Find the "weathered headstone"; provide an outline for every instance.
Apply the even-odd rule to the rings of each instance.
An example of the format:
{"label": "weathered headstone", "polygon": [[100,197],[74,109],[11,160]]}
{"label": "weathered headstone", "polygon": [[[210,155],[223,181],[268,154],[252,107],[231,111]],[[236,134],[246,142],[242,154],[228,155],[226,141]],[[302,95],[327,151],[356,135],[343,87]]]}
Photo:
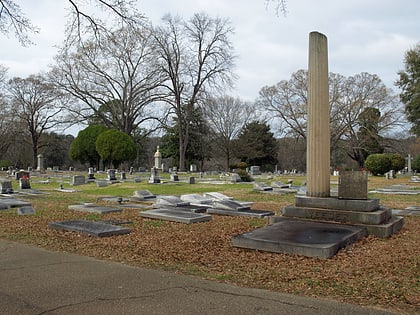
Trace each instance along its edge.
{"label": "weathered headstone", "polygon": [[239,174],[235,173],[232,173],[230,176],[230,181],[233,183],[241,182],[242,180]]}
{"label": "weathered headstone", "polygon": [[88,172],[88,181],[94,181],[95,179],[94,169],[93,167],[89,167]]}
{"label": "weathered headstone", "polygon": [[195,177],[189,177],[189,184],[195,184]]}
{"label": "weathered headstone", "polygon": [[31,189],[30,181],[29,177],[21,177],[19,181],[20,185],[20,189]]}
{"label": "weathered headstone", "polygon": [[355,171],[357,172],[350,171],[348,172],[342,171],[339,176],[338,193],[338,197],[344,199],[368,199],[367,178],[367,172],[363,171]]}
{"label": "weathered headstone", "polygon": [[117,181],[116,174],[116,170],[114,169],[108,169],[107,172],[107,179],[112,182],[115,181]]}
{"label": "weathered headstone", "polygon": [[153,184],[158,183],[160,183],[160,180],[158,170],[156,167],[152,167],[154,168],[151,168],[151,174],[149,179],[149,183]]}
{"label": "weathered headstone", "polygon": [[82,185],[86,183],[85,180],[85,176],[81,175],[74,175],[72,176],[71,185],[75,186],[80,185]]}
{"label": "weathered headstone", "polygon": [[257,175],[261,175],[260,166],[251,166],[250,169],[250,175],[253,176]]}
{"label": "weathered headstone", "polygon": [[9,194],[13,193],[13,191],[12,182],[8,180],[3,180],[1,181],[0,182],[0,189],[2,194]]}
{"label": "weathered headstone", "polygon": [[179,179],[178,174],[174,173],[171,173],[170,176],[170,180],[173,181],[179,181]]}
{"label": "weathered headstone", "polygon": [[44,171],[44,158],[42,154],[39,154],[37,157],[38,161],[37,166],[37,170],[40,171]]}

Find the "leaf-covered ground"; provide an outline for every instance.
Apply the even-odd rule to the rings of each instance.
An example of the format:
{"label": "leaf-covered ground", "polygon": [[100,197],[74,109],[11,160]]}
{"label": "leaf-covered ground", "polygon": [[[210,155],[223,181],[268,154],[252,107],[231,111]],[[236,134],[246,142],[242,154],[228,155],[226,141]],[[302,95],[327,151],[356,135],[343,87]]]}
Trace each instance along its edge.
{"label": "leaf-covered ground", "polygon": [[[240,249],[231,246],[231,237],[267,224],[265,219],[220,216],[214,215],[211,221],[189,225],[141,218],[138,214],[139,210],[124,209],[122,213],[96,215],[67,210],[67,206],[78,201],[94,201],[101,194],[97,192],[66,194],[50,191],[49,195],[40,196],[30,199],[36,211],[36,215],[28,216],[18,216],[14,210],[0,212],[0,238],[32,244],[53,250],[70,252],[93,257],[121,262],[132,265],[163,269],[181,273],[192,274],[213,280],[233,283],[241,286],[254,287],[301,295],[325,297],[356,304],[380,307],[408,314],[419,313],[420,306],[420,217],[406,216],[403,230],[387,239],[381,239],[370,236],[342,250],[330,259],[309,258],[300,256]],[[49,222],[75,219],[104,220],[111,219],[132,221],[127,226],[132,230],[130,234],[103,238],[90,237],[72,232],[59,231],[48,228]],[[239,199],[258,199],[253,208],[278,211],[281,207],[289,203],[292,197],[286,196],[276,199],[271,196],[251,195],[243,190],[233,190],[223,192]],[[418,199],[408,201],[413,205]],[[134,189],[129,190],[127,195],[131,194]]]}

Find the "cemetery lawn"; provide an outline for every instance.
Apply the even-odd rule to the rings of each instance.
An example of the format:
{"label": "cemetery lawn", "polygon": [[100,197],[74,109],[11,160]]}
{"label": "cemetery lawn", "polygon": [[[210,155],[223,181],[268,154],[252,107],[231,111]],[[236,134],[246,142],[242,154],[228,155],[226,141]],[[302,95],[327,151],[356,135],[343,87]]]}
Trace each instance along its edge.
{"label": "cemetery lawn", "polygon": [[[294,195],[272,195],[253,191],[251,184],[226,185],[170,183],[159,185],[129,182],[115,184],[105,187],[96,187],[94,183],[72,187],[80,191],[72,193],[57,192],[58,183],[39,183],[33,178],[32,187],[49,193],[24,199],[30,201],[36,211],[35,215],[18,216],[15,209],[0,212],[0,238],[30,244],[51,250],[68,252],[126,264],[187,274],[238,285],[306,296],[328,298],[345,302],[396,311],[405,314],[419,313],[420,306],[420,217],[406,215],[404,229],[386,240],[370,236],[340,251],[331,259],[311,258],[299,256],[240,249],[231,246],[231,237],[268,224],[266,219],[220,216],[214,215],[211,221],[192,224],[186,224],[140,218],[138,209],[125,209],[120,213],[101,215],[68,210],[68,205],[84,202],[106,203],[97,199],[102,196],[112,196],[131,197],[135,190],[147,189],[156,194],[171,194],[198,193],[217,191],[241,200],[254,201],[253,209],[280,211],[281,207],[294,202]],[[59,231],[48,228],[48,223],[73,219],[100,220],[126,220],[132,222],[124,225],[132,230],[130,234],[101,238],[92,237],[72,232]],[[389,195],[369,194],[370,198],[380,198],[382,205],[397,209],[403,209],[408,206],[419,205],[420,195]],[[408,184],[409,178],[405,177],[387,181],[383,178],[369,177],[369,189],[398,184]],[[299,184],[304,178],[295,177],[295,183]],[[274,180],[286,181],[290,176]]]}

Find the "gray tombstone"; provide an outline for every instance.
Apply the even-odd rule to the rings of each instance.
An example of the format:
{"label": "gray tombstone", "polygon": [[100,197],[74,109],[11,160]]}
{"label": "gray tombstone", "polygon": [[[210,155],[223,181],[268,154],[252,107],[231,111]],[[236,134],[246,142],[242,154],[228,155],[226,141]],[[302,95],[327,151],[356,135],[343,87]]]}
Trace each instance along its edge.
{"label": "gray tombstone", "polygon": [[93,167],[89,167],[88,172],[88,181],[92,181],[95,180],[94,170]]}
{"label": "gray tombstone", "polygon": [[21,177],[19,181],[20,185],[20,189],[31,189],[31,187],[29,177]]}
{"label": "gray tombstone", "polygon": [[5,181],[0,181],[0,189],[2,194],[8,194],[13,193],[12,182],[7,180],[3,180]]}
{"label": "gray tombstone", "polygon": [[115,181],[117,180],[116,175],[116,170],[114,169],[108,169],[107,174],[109,182],[110,181]]}
{"label": "gray tombstone", "polygon": [[240,174],[234,173],[232,175],[231,173],[230,180],[233,183],[240,182],[242,181],[240,176],[238,175]]}
{"label": "gray tombstone", "polygon": [[72,176],[72,178],[71,185],[75,185],[74,186],[78,185],[82,185],[86,183],[85,178],[85,176],[81,175],[76,175]]}
{"label": "gray tombstone", "polygon": [[151,169],[151,174],[149,179],[149,183],[153,184],[156,183],[160,183],[160,180],[158,170],[158,169],[154,167],[152,168]]}
{"label": "gray tombstone", "polygon": [[174,173],[171,173],[170,176],[170,180],[173,181],[179,181],[179,179],[178,174]]}
{"label": "gray tombstone", "polygon": [[189,184],[195,184],[195,178],[193,177],[189,177]]}
{"label": "gray tombstone", "polygon": [[251,166],[250,169],[250,175],[252,176],[257,175],[261,175],[260,166]]}
{"label": "gray tombstone", "polygon": [[342,199],[368,199],[367,178],[367,171],[343,171],[340,172],[338,189],[338,197]]}

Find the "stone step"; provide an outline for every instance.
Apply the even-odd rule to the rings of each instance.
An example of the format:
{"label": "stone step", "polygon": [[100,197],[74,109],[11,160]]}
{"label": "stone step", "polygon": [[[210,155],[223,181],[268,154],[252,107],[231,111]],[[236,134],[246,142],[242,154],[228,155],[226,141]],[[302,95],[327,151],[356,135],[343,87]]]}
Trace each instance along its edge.
{"label": "stone step", "polygon": [[[380,238],[385,238],[389,237],[393,234],[401,230],[404,224],[404,220],[403,217],[397,216],[392,216],[387,222],[380,224],[375,225],[367,224],[352,224],[352,225],[366,230],[368,235],[373,235]],[[279,216],[274,216],[269,219],[270,225],[279,222],[284,221],[284,219],[290,219],[290,218]],[[315,220],[305,219],[299,219],[302,221],[315,222],[320,222]]]}
{"label": "stone step", "polygon": [[290,205],[283,208],[282,213],[283,217],[290,217],[323,221],[327,221],[350,224],[361,224],[376,225],[386,223],[392,216],[392,210],[381,206],[378,210],[369,212],[359,211],[353,211],[307,207]]}
{"label": "stone step", "polygon": [[379,209],[379,199],[368,199],[364,200],[358,199],[341,199],[332,197],[326,198],[316,197],[300,196],[296,196],[295,203],[296,206],[301,207],[317,208],[330,209],[352,211],[369,212],[374,211]]}

